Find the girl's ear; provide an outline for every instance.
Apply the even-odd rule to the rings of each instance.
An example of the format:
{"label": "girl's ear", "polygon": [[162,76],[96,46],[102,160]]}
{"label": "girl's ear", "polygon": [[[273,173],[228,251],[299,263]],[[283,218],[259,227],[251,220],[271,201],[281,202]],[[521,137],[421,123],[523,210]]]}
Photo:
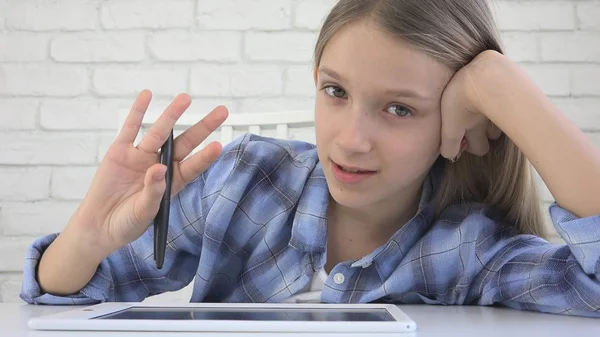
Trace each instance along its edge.
{"label": "girl's ear", "polygon": [[318,78],[318,68],[315,67],[313,71],[313,74],[315,86],[317,86]]}

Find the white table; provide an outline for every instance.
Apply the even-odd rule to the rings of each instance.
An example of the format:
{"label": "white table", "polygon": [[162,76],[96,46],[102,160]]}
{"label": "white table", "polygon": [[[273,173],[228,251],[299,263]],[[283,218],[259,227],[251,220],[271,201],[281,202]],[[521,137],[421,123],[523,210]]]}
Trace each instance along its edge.
{"label": "white table", "polygon": [[[417,322],[418,328],[416,334],[402,335],[397,334],[393,336],[436,337],[450,337],[454,336],[467,337],[471,336],[482,337],[517,337],[552,336],[569,337],[600,336],[600,319],[562,316],[549,314],[543,314],[499,308],[452,306],[409,305],[399,307]],[[82,336],[106,337],[127,336],[218,336],[271,336],[307,336],[316,337],[316,334],[216,334],[180,333],[82,332],[48,331],[34,331],[27,328],[27,320],[32,317],[73,309],[77,307],[59,306],[34,306],[23,304],[0,304],[0,335],[4,337],[16,337],[33,336],[46,337],[63,336],[67,337]],[[335,336],[329,333],[327,337]]]}

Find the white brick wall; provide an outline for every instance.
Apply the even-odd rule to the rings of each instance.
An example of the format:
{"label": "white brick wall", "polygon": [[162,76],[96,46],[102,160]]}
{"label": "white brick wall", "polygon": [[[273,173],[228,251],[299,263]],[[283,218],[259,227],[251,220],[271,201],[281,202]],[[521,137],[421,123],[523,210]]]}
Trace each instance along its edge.
{"label": "white brick wall", "polygon": [[574,1],[497,1],[498,26],[502,30],[526,31],[535,30],[572,30],[576,29],[576,22]]}
{"label": "white brick wall", "polygon": [[129,32],[97,33],[78,33],[59,36],[52,39],[50,50],[50,55],[52,60],[63,63],[70,62],[94,63],[95,62],[142,62],[145,58],[145,43],[143,34],[136,32]]}
{"label": "white brick wall", "polygon": [[[118,110],[129,107],[136,93],[145,88],[151,88],[156,96],[152,106],[163,107],[178,92],[190,92],[194,98],[191,110],[197,113],[205,112],[218,104],[225,104],[235,113],[284,110],[312,109],[314,93],[311,68],[312,49],[323,17],[336,0],[12,0],[0,0],[0,301],[17,301],[24,251],[34,237],[62,229],[86,192],[98,164],[114,137]],[[524,66],[546,93],[552,97],[565,114],[581,128],[600,146],[600,0],[497,0],[497,15],[509,56]],[[553,197],[544,189],[546,203]]]}
{"label": "white brick wall", "polygon": [[100,7],[100,19],[102,27],[106,29],[122,30],[126,29],[147,28],[158,29],[181,28],[191,28],[194,24],[194,7],[195,5],[193,0],[173,0],[169,1],[159,0],[152,0],[124,1],[110,0],[102,3]]}
{"label": "white brick wall", "polygon": [[97,28],[99,19],[98,8],[99,0],[87,1],[70,0],[50,1],[31,1],[3,0],[6,4],[2,15],[6,22],[6,27],[12,31],[29,31],[33,32],[48,31],[63,31],[61,32],[88,30],[93,30]]}
{"label": "white brick wall", "polygon": [[204,31],[192,32],[184,30],[168,30],[170,31],[158,32],[150,36],[147,44],[150,55],[155,59],[159,61],[212,61],[222,63],[235,63],[241,61],[241,55],[242,35],[235,32],[214,31]]}
{"label": "white brick wall", "polygon": [[14,63],[4,62],[0,67],[0,95],[9,97],[46,96],[58,96],[67,97],[87,94],[89,87],[89,73],[86,67],[81,65],[69,65],[46,62],[34,63]]}
{"label": "white brick wall", "polygon": [[[292,11],[295,1],[285,0],[256,0],[252,1],[242,0],[198,0],[196,6],[196,24],[202,29],[246,31],[249,30],[281,31],[290,29],[292,21]],[[320,13],[312,13],[316,16]]]}

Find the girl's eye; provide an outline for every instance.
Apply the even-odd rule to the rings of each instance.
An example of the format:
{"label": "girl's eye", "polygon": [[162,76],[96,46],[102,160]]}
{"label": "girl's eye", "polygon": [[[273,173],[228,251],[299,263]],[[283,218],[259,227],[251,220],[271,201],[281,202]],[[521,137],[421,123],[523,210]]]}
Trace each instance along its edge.
{"label": "girl's eye", "polygon": [[325,88],[326,93],[330,96],[337,98],[344,98],[346,97],[346,93],[345,90],[337,86],[329,86]]}
{"label": "girl's eye", "polygon": [[412,111],[404,106],[395,104],[397,105],[390,105],[387,109],[386,111],[392,114],[402,117],[412,116],[413,115]]}

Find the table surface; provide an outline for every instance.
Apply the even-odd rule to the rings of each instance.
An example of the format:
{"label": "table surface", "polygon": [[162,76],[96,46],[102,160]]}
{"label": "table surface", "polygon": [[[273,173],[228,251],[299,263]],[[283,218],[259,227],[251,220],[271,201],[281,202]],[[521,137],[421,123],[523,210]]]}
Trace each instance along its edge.
{"label": "table surface", "polygon": [[[399,336],[424,337],[442,336],[449,337],[456,336],[517,337],[522,336],[526,337],[539,336],[550,337],[555,336],[559,337],[572,336],[582,337],[587,336],[600,336],[600,319],[536,313],[502,308],[467,306],[403,305],[399,307],[412,318],[418,325],[418,332]],[[243,333],[239,334],[227,333],[199,333],[95,332],[37,331],[27,329],[27,322],[29,318],[78,308],[74,306],[52,306],[0,303],[0,335],[8,337],[38,336],[42,337],[59,336],[92,336],[96,337],[119,336],[250,336],[308,336],[308,334],[293,334]],[[365,334],[365,336],[386,336],[384,335]],[[327,337],[337,336],[334,334],[326,334]],[[352,334],[352,336],[363,336],[360,334]],[[311,337],[318,336],[313,333]]]}

